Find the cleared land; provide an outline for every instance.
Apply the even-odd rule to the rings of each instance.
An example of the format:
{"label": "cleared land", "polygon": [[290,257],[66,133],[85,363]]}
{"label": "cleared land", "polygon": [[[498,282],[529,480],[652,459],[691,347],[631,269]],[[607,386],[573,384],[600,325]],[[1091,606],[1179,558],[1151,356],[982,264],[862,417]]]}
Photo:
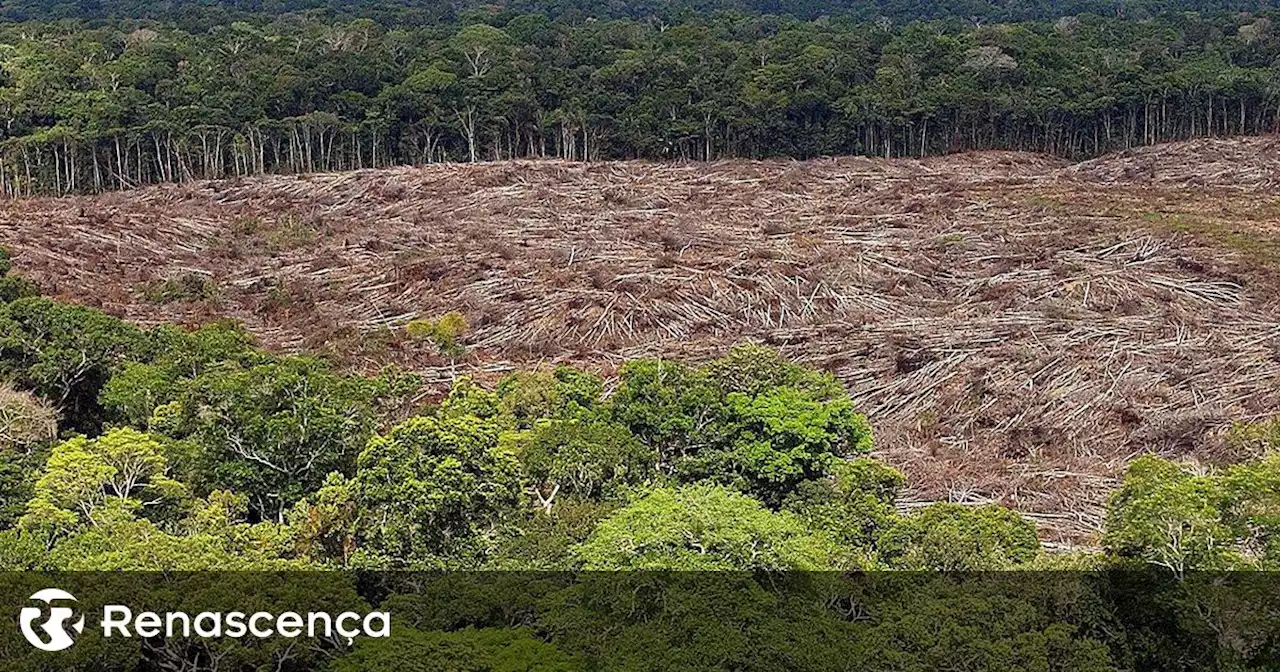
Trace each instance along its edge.
{"label": "cleared land", "polygon": [[[1001,501],[1035,516],[1049,542],[1086,543],[1101,521],[1101,506],[1126,460],[1145,450],[1217,461],[1237,458],[1249,449],[1223,440],[1231,422],[1269,417],[1280,403],[1280,138],[1198,141],[1139,150],[1075,165],[1024,153],[982,153],[916,161],[859,159],[691,164],[529,162],[438,166],[165,186],[124,193],[0,203],[0,240],[17,254],[17,268],[51,293],[144,323],[237,317],[270,348],[326,351],[352,367],[372,368],[391,360],[424,372],[442,388],[457,374],[494,378],[510,368],[564,361],[610,374],[626,358],[657,355],[701,360],[749,338],[838,374],[876,427],[880,455],[908,472],[914,500]],[[472,324],[469,354],[451,361],[403,336],[399,324],[458,309]]]}

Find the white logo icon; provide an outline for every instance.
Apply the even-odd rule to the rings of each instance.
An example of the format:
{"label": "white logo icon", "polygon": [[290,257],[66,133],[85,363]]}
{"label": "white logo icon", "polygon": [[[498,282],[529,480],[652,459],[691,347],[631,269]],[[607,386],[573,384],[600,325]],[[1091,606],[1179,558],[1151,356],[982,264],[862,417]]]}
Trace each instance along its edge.
{"label": "white logo icon", "polygon": [[[40,618],[42,609],[38,607],[25,607],[21,609],[19,620],[22,633],[33,646],[44,651],[61,651],[71,646],[74,641],[65,623],[75,615],[72,608],[66,607],[50,606],[49,619],[40,624],[40,628],[48,637],[43,637],[37,633],[33,627],[35,621]],[[65,591],[54,588],[46,588],[31,595],[29,599],[36,600],[52,605],[54,600],[76,601],[75,597]],[[69,626],[78,634],[83,631],[85,620],[82,615],[79,620]]]}

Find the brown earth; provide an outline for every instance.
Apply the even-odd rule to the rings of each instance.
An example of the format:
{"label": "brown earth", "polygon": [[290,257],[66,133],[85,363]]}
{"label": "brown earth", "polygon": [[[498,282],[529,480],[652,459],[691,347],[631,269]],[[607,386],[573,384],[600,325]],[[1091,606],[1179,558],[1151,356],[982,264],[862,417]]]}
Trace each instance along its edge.
{"label": "brown earth", "polygon": [[[564,361],[610,374],[627,358],[658,355],[696,360],[716,356],[738,340],[759,340],[840,376],[876,429],[880,455],[908,473],[912,500],[1001,501],[1036,517],[1049,542],[1089,543],[1123,463],[1145,450],[1208,461],[1238,459],[1248,450],[1222,439],[1232,423],[1269,417],[1280,405],[1280,138],[1199,141],[1137,150],[1074,165],[1037,155],[993,152],[920,160],[842,159],[694,164],[524,162],[436,166],[169,185],[130,192],[0,203],[0,241],[17,254],[16,268],[56,295],[144,323],[237,317],[271,349],[327,351],[348,366],[368,370],[391,360],[424,372],[439,387],[464,372],[491,379],[512,368]],[[451,361],[403,336],[403,323],[456,309],[471,323],[468,354]]]}

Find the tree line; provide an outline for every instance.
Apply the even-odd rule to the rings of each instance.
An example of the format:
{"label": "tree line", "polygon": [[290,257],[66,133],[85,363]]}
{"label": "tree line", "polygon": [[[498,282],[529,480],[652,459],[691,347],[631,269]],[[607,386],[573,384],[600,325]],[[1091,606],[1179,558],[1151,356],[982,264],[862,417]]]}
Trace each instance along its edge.
{"label": "tree line", "polygon": [[121,189],[145,184],[279,172],[331,171],[434,162],[522,158],[703,160],[736,157],[837,155],[916,156],[986,148],[1022,149],[1078,157],[1144,144],[1202,136],[1276,132],[1280,123],[1280,40],[1274,14],[1165,14],[1141,21],[1084,14],[1049,21],[980,25],[959,18],[901,24],[833,17],[811,20],[735,12],[688,16],[678,23],[634,19],[572,21],[504,11],[415,27],[388,27],[366,18],[343,21],[296,14],[253,19],[191,32],[160,21],[31,22],[0,25],[0,183],[9,197]]}
{"label": "tree line", "polygon": [[544,14],[553,19],[579,22],[590,19],[651,19],[676,23],[694,14],[731,11],[781,16],[810,20],[836,15],[863,21],[890,21],[899,23],[956,17],[971,21],[992,22],[1047,20],[1086,13],[1140,19],[1171,12],[1247,12],[1271,9],[1268,0],[934,0],[924,3],[907,0],[615,0],[606,4],[587,0],[507,0],[497,3],[475,0],[230,0],[76,0],[61,2],[40,0],[0,0],[0,18],[13,21],[74,19],[99,22],[123,19],[145,19],[171,21],[185,28],[202,29],[264,15],[303,14],[320,18],[345,20],[368,18],[387,24],[420,26],[487,15]]}

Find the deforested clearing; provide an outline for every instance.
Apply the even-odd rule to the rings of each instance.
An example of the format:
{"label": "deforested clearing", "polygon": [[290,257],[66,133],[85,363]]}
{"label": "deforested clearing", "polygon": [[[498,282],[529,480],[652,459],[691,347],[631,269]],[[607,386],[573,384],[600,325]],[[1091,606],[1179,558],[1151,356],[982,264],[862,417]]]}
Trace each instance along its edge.
{"label": "deforested clearing", "polygon": [[[1135,150],[1077,164],[1031,154],[990,152],[917,160],[843,159],[665,164],[638,162],[501,162],[190,183],[91,196],[4,202],[0,207],[0,241],[16,254],[16,267],[50,293],[146,324],[238,318],[268,347],[282,351],[322,350],[350,367],[369,370],[392,361],[424,373],[443,390],[455,376],[470,374],[490,379],[514,368],[564,362],[610,374],[623,359],[645,356],[706,360],[742,340],[762,342],[839,376],[876,430],[877,453],[908,474],[912,501],[1004,502],[1036,518],[1049,542],[1086,543],[1101,523],[1102,506],[1125,462],[1143,451],[1213,461],[1241,458],[1250,446],[1224,439],[1233,422],[1265,418],[1280,401],[1280,138],[1201,140]],[[405,335],[404,324],[460,311],[469,326],[464,351],[450,355]]]}

